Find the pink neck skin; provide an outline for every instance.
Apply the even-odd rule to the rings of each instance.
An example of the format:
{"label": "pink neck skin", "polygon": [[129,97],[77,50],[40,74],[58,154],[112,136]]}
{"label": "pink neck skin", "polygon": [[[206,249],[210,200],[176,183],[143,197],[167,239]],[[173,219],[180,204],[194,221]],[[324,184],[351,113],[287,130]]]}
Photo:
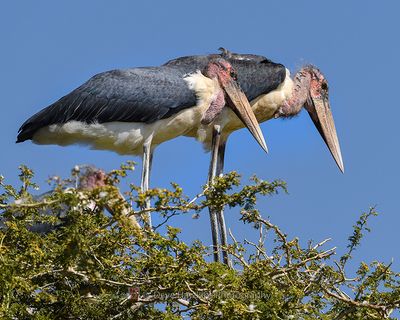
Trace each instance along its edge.
{"label": "pink neck skin", "polygon": [[292,94],[290,98],[284,102],[283,106],[278,110],[276,117],[292,117],[296,115],[300,112],[306,101],[309,95],[311,83],[311,77],[310,72],[304,68],[297,72],[293,80],[294,84]]}
{"label": "pink neck skin", "polygon": [[201,122],[203,125],[207,125],[211,123],[221,112],[223,108],[225,105],[225,95],[222,89],[220,89],[213,99],[209,107],[204,114],[202,118]]}
{"label": "pink neck skin", "polygon": [[[226,103],[225,98],[225,93],[221,87],[228,83],[230,80],[230,73],[231,67],[229,63],[222,60],[217,63],[210,63],[207,67],[205,71],[205,75],[211,79],[217,79],[219,83],[220,88],[213,98],[212,102],[211,102],[209,107],[204,114],[201,121],[202,125],[207,125],[211,123],[221,112]],[[224,71],[221,67],[222,64],[225,68]]]}

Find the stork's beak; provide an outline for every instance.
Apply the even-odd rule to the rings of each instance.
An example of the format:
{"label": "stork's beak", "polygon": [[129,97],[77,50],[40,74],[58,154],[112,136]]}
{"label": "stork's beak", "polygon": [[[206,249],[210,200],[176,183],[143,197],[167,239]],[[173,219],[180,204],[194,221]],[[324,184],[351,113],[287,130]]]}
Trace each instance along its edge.
{"label": "stork's beak", "polygon": [[236,81],[230,79],[227,83],[221,84],[227,95],[227,99],[228,105],[236,114],[239,118],[249,130],[254,137],[257,141],[264,151],[268,153],[268,149],[264,138],[258,122],[256,118],[248,100],[244,93],[240,88]]}
{"label": "stork's beak", "polygon": [[339,143],[335,126],[334,121],[330,107],[329,101],[327,96],[315,97],[310,96],[306,102],[305,107],[310,115],[311,118],[320,134],[324,140],[330,151],[335,161],[342,173],[344,172],[344,167]]}

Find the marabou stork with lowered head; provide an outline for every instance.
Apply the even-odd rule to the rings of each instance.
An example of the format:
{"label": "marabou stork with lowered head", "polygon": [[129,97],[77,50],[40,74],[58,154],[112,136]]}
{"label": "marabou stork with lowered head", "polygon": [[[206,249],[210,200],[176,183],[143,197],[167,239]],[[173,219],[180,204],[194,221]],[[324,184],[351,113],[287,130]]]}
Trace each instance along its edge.
{"label": "marabou stork with lowered head", "polygon": [[[263,149],[267,148],[258,123],[248,101],[236,82],[237,74],[228,62],[219,56],[207,60],[202,69],[197,69],[188,74],[175,66],[148,67],[109,71],[97,75],[56,102],[29,118],[21,127],[16,142],[22,142],[29,139],[38,144],[57,144],[63,146],[73,144],[86,144],[95,149],[103,149],[115,151],[120,154],[143,154],[143,163],[141,187],[143,192],[148,190],[153,150],[158,144],[184,134],[194,135],[200,126],[217,125],[223,122],[222,114],[225,104],[229,106],[251,132]],[[216,222],[212,220],[213,230],[217,230]],[[216,168],[215,157],[211,167]],[[151,228],[150,214],[147,222]],[[212,236],[217,242],[217,235]]]}
{"label": "marabou stork with lowered head", "polygon": [[[251,54],[241,54],[233,53],[223,48],[219,49],[223,52],[219,55],[215,54],[182,57],[168,61],[164,66],[176,68],[184,74],[190,73],[196,70],[200,70],[211,60],[219,56],[228,61],[237,72],[237,81],[250,103],[258,122],[263,122],[275,118],[290,118],[299,114],[303,107],[307,110],[313,122],[326,144],[341,172],[345,172],[339,143],[329,101],[328,83],[321,71],[313,65],[306,65],[291,78],[290,71],[281,64],[275,63],[263,56]],[[222,144],[232,132],[243,127],[242,123],[229,109],[225,109],[222,116],[224,125],[221,135]],[[204,126],[199,128],[208,132],[197,133],[207,147],[211,145],[213,126]]]}
{"label": "marabou stork with lowered head", "polygon": [[[227,60],[237,72],[238,82],[250,102],[253,111],[258,121],[263,122],[275,118],[290,118],[300,113],[303,107],[307,110],[313,122],[328,148],[341,172],[345,172],[340,147],[330,106],[327,81],[321,71],[313,65],[306,65],[291,78],[290,71],[281,64],[275,63],[263,56],[250,54],[241,54],[233,53],[223,48],[219,49],[223,52],[219,55]],[[216,158],[217,165],[216,170],[211,177],[222,174],[226,141],[229,135],[244,126],[229,108],[225,108],[222,113],[222,124],[204,126],[204,123],[200,123],[200,127],[195,132],[208,148],[213,145],[213,154]],[[189,73],[202,68],[211,59],[215,59],[218,55],[212,54],[210,55],[188,56],[171,60],[163,65],[176,68],[183,73]],[[216,215],[218,221],[222,247],[227,246],[227,237],[223,212],[214,212],[211,208],[210,215]],[[228,264],[227,253],[223,250],[223,261]]]}

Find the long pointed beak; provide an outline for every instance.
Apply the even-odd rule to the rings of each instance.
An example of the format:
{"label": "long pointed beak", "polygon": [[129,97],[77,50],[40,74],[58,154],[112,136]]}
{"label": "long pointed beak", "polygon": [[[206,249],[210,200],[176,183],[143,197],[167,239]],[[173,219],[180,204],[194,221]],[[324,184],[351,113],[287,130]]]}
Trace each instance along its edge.
{"label": "long pointed beak", "polygon": [[222,85],[228,97],[228,105],[236,114],[249,130],[253,136],[266,153],[268,153],[268,149],[260,127],[258,122],[247,98],[236,82],[232,79],[226,83]]}
{"label": "long pointed beak", "polygon": [[332,155],[342,173],[344,173],[344,166],[342,158],[341,151],[333,118],[329,102],[327,97],[309,97],[305,107],[309,113],[311,118],[320,134],[324,140]]}

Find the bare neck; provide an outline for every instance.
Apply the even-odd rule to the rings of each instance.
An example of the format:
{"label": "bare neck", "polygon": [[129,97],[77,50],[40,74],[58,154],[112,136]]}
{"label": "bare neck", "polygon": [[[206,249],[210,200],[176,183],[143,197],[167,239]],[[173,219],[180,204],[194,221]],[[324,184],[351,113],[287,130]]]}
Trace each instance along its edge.
{"label": "bare neck", "polygon": [[301,110],[308,97],[310,88],[311,77],[310,72],[303,68],[295,74],[293,81],[293,89],[291,97],[285,101],[279,112],[281,117],[292,117],[298,114]]}

